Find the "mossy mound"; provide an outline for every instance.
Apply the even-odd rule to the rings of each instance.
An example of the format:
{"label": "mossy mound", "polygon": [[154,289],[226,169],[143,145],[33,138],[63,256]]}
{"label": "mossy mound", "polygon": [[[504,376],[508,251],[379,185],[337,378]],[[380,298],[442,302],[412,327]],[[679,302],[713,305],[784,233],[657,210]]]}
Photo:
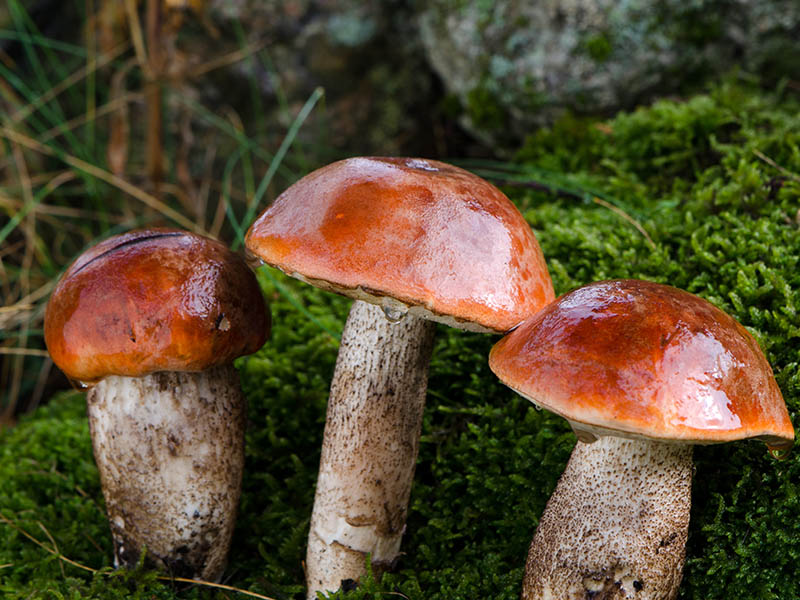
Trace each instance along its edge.
{"label": "mossy mound", "polygon": [[[558,293],[601,278],[637,277],[674,285],[700,295],[733,315],[756,335],[772,365],[796,425],[800,406],[800,269],[800,103],[790,88],[767,94],[727,83],[688,101],[664,101],[603,123],[565,118],[551,129],[533,134],[518,155],[520,168],[492,168],[494,175],[517,183],[506,188],[537,232]],[[575,438],[563,420],[533,407],[499,384],[485,361],[495,338],[440,327],[434,352],[422,443],[404,549],[396,571],[345,594],[349,598],[405,597],[433,600],[518,599],[524,559],[535,525],[574,445]],[[302,564],[329,383],[348,302],[262,269],[261,281],[272,306],[275,324],[272,340],[257,354],[238,363],[250,405],[247,465],[239,520],[224,583],[279,599],[302,597]],[[202,587],[176,588],[147,571],[113,572],[110,567],[111,548],[81,395],[63,393],[0,438],[0,592],[9,598],[235,598],[237,594]],[[749,442],[697,448],[689,545],[681,599],[783,599],[796,597],[800,582],[800,452],[779,463],[771,458],[762,444]],[[72,560],[99,571],[94,574],[64,562],[26,537],[23,531]]]}

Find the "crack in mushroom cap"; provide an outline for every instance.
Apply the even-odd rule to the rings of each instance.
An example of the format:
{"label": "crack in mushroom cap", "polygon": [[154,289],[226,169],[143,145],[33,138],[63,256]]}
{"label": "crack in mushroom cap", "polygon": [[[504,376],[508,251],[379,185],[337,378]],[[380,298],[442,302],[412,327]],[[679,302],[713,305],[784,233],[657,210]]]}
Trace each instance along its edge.
{"label": "crack in mushroom cap", "polygon": [[749,438],[761,439],[774,448],[789,448],[795,435],[783,398],[767,361],[754,338],[738,322],[703,299],[673,287],[640,280],[617,280],[594,283],[577,289],[559,298],[498,342],[490,352],[490,367],[506,385],[531,401],[570,420],[575,427],[598,433],[705,444]]}
{"label": "crack in mushroom cap", "polygon": [[392,297],[411,307],[420,307],[435,315],[451,315],[458,322],[471,321],[488,330],[505,332],[554,299],[552,285],[540,247],[529,225],[508,198],[487,181],[455,166],[426,159],[359,157],[336,162],[311,173],[286,190],[256,220],[246,235],[247,248],[266,263],[309,281],[321,281],[329,289],[369,301]]}
{"label": "crack in mushroom cap", "polygon": [[139,376],[158,371],[199,371],[231,362],[239,356],[254,352],[263,345],[269,334],[270,316],[256,279],[242,257],[232,252],[219,242],[185,231],[156,228],[136,231],[112,237],[91,248],[75,260],[59,281],[49,300],[45,315],[45,342],[54,362],[72,380],[91,384],[108,375]]}

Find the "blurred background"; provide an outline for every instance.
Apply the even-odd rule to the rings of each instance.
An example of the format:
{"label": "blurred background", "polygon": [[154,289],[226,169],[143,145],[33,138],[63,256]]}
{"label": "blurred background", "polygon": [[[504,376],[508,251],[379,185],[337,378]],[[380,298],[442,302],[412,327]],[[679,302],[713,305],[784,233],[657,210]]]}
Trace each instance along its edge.
{"label": "blurred background", "polygon": [[289,184],[320,165],[350,155],[416,155],[452,161],[479,159],[508,160],[539,128],[578,116],[609,116],[660,97],[680,98],[733,71],[769,89],[779,85],[800,91],[800,3],[795,0],[669,0],[544,2],[436,0],[425,2],[410,0],[6,0],[0,7],[0,399],[0,428],[69,384],[48,359],[41,336],[45,301],[62,271],[80,252],[108,235],[147,225],[173,225],[219,238],[239,249],[252,218]]}

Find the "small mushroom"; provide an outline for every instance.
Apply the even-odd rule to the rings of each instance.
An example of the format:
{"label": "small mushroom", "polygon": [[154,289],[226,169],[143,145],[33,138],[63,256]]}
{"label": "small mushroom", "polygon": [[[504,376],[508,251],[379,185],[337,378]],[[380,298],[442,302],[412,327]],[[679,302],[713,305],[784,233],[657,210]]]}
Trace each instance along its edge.
{"label": "small mushroom", "polygon": [[310,528],[306,568],[309,599],[319,591],[337,590],[346,579],[356,581],[364,574],[367,553],[377,574],[393,563],[399,555],[418,448],[435,327],[430,320],[473,331],[505,332],[554,298],[552,284],[534,234],[514,205],[494,186],[464,170],[440,162],[407,158],[355,158],[331,164],[310,174],[285,191],[254,223],[245,238],[248,249],[268,264],[311,284],[355,299],[343,333],[330,393],[320,468]]}
{"label": "small mushroom", "polygon": [[692,468],[692,444],[710,444],[752,438],[764,441],[772,451],[788,451],[794,440],[794,430],[769,364],[752,336],[735,320],[703,299],[669,286],[635,280],[596,282],[568,293],[519,326],[492,348],[489,365],[503,382],[525,398],[569,420],[579,440],[557,486],[546,507],[530,547],[523,584],[522,600],[544,599],[627,598],[662,600],[675,598],[682,575],[689,521]]}
{"label": "small mushroom", "polygon": [[78,386],[86,388],[90,430],[114,544],[116,566],[134,566],[145,548],[149,559],[176,576],[214,580],[222,575],[233,529],[243,466],[245,402],[232,360],[261,348],[269,332],[270,317],[255,277],[243,259],[218,242],[184,231],[151,228],[106,239],[80,256],[61,277],[46,307],[45,341],[55,364]]}

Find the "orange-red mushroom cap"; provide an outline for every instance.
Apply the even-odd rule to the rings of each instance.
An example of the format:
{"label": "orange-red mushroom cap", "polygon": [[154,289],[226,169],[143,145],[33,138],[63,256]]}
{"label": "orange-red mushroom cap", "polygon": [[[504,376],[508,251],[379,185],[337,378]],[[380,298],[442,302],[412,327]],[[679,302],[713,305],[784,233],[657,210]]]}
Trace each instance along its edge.
{"label": "orange-red mushroom cap", "polygon": [[61,278],[49,300],[45,316],[45,342],[55,364],[72,380],[90,384],[110,375],[139,376],[158,371],[199,371],[233,361],[236,357],[254,352],[262,346],[269,334],[270,316],[254,275],[242,257],[230,251],[221,243],[184,231],[165,229],[151,229],[132,232],[107,239],[79,256]]}
{"label": "orange-red mushroom cap", "polygon": [[407,158],[361,158],[342,160],[312,172],[285,191],[256,220],[245,237],[248,249],[268,264],[322,287],[360,299],[394,298],[411,307],[421,307],[435,315],[452,316],[456,321],[474,323],[486,329],[505,332],[554,299],[552,284],[538,242],[526,221],[504,194],[488,182],[464,170],[437,161]]}
{"label": "orange-red mushroom cap", "polygon": [[703,299],[673,287],[640,280],[601,281],[577,289],[559,298],[498,342],[490,352],[490,367],[505,384],[530,400],[588,430],[692,443],[712,443],[758,437],[774,448],[787,449],[792,443],[795,434],[783,399],[767,361],[754,338],[738,322]]}

